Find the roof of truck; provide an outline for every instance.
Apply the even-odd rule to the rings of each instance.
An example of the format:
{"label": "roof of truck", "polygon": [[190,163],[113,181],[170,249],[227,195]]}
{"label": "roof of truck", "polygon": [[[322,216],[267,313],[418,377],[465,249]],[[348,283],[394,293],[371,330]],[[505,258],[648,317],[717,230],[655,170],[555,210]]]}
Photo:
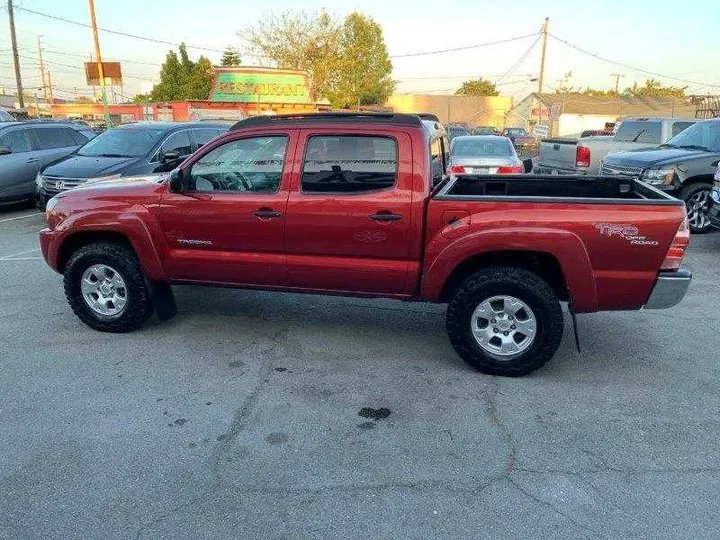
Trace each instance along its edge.
{"label": "roof of truck", "polygon": [[339,123],[358,124],[362,123],[373,124],[383,124],[406,125],[421,127],[424,123],[418,115],[395,113],[374,113],[332,112],[330,113],[305,113],[284,115],[258,116],[250,117],[239,121],[231,127],[230,131],[249,127],[264,126],[271,126],[284,124],[299,125],[315,125],[321,123]]}

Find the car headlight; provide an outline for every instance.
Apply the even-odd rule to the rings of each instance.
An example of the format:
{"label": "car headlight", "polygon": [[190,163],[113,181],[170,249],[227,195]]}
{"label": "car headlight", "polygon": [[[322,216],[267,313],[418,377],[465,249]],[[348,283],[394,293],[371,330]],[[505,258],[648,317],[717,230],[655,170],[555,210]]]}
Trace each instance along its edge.
{"label": "car headlight", "polygon": [[41,173],[39,172],[38,172],[35,179],[35,183],[38,188],[42,186],[43,184],[43,178]]}
{"label": "car headlight", "polygon": [[672,185],[675,177],[675,169],[650,169],[643,172],[640,179],[650,184],[661,185]]}
{"label": "car headlight", "polygon": [[120,178],[122,174],[113,174],[115,175],[111,175],[99,177],[88,178],[85,183],[87,184],[105,181],[115,180]]}

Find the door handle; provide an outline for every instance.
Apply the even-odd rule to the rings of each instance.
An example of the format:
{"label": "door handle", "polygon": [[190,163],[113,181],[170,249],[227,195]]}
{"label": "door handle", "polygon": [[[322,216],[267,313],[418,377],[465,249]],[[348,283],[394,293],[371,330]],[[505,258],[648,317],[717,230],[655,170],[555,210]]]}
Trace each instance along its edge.
{"label": "door handle", "polygon": [[368,217],[373,220],[378,221],[383,221],[387,222],[398,221],[402,219],[401,215],[391,213],[390,211],[381,211],[374,214],[370,214]]}
{"label": "door handle", "polygon": [[258,210],[253,213],[254,216],[265,219],[281,217],[281,213],[271,209],[267,209],[263,208]]}

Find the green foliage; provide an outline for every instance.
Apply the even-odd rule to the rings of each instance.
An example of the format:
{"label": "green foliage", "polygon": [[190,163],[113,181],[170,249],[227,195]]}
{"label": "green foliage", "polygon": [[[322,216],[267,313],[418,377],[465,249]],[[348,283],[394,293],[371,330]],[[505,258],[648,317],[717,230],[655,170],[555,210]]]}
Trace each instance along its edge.
{"label": "green foliage", "polygon": [[134,103],[139,104],[144,104],[150,101],[150,94],[137,94],[130,100]]}
{"label": "green foliage", "polygon": [[228,67],[233,66],[237,66],[241,64],[241,57],[239,51],[235,48],[231,46],[228,46],[223,53],[221,60],[221,66]]}
{"label": "green foliage", "polygon": [[463,82],[460,88],[456,91],[456,95],[473,96],[498,96],[499,92],[496,87],[495,84],[488,80],[486,80],[481,77],[478,79],[470,80]]}
{"label": "green foliage", "polygon": [[154,86],[150,94],[150,101],[169,101],[191,99],[207,99],[211,88],[213,72],[210,60],[201,55],[197,62],[190,60],[185,44],[180,44],[179,49],[179,55],[174,51],[168,51],[165,61],[162,66],[160,76],[160,82]]}
{"label": "green foliage", "polygon": [[342,24],[325,12],[286,11],[282,13],[266,15],[259,23],[248,27],[243,31],[243,36],[250,45],[252,52],[273,62],[277,67],[308,71],[311,75],[316,97],[329,99],[332,105],[336,107],[383,103],[394,89],[394,82],[390,77],[392,67],[382,33],[382,28],[372,19],[359,13],[353,13],[347,16]]}
{"label": "green foliage", "polygon": [[640,86],[636,83],[631,87],[625,89],[624,94],[631,96],[667,97],[673,97],[682,98],[686,97],[687,86],[681,87],[667,86],[663,86],[660,82],[653,79],[647,79],[644,84],[645,85]]}

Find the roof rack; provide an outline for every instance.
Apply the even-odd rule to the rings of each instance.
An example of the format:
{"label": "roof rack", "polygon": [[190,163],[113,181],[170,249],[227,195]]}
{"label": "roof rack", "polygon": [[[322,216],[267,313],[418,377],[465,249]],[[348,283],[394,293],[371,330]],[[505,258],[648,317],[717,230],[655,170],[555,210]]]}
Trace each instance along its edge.
{"label": "roof rack", "polygon": [[275,124],[310,124],[326,122],[369,123],[395,124],[417,126],[422,126],[422,121],[418,115],[390,113],[363,113],[341,112],[331,112],[329,113],[303,113],[283,115],[261,116],[256,116],[241,120],[233,125],[229,131],[243,128],[259,126],[267,126]]}

